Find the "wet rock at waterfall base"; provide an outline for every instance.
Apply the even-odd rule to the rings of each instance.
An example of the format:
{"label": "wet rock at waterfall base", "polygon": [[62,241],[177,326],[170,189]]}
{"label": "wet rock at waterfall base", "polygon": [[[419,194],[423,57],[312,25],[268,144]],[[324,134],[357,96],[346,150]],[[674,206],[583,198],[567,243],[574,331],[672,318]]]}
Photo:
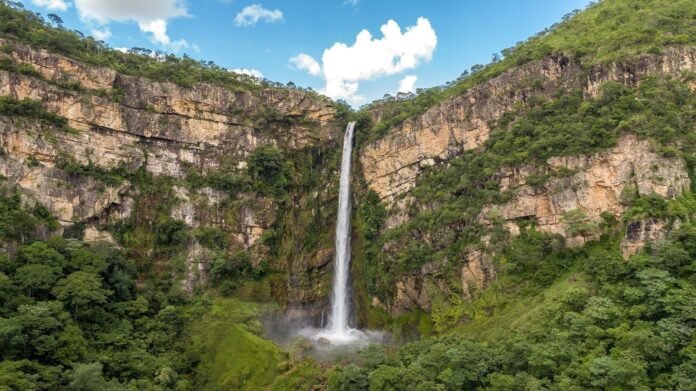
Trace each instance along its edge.
{"label": "wet rock at waterfall base", "polygon": [[331,342],[328,338],[322,337],[321,337],[317,339],[317,341],[319,344],[330,345],[331,343]]}

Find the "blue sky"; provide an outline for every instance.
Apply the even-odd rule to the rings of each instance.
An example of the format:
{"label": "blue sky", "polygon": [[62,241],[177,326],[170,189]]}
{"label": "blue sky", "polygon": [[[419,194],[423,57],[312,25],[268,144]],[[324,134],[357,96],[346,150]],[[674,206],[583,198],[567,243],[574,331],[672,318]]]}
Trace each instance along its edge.
{"label": "blue sky", "polygon": [[[25,7],[45,14],[54,12],[64,20],[67,27],[91,34],[98,31],[111,47],[129,48],[136,46],[188,54],[197,59],[211,60],[229,69],[254,69],[268,79],[283,82],[292,81],[358,105],[397,91],[439,85],[456,78],[473,64],[489,62],[493,53],[509,47],[559,20],[565,14],[586,4],[588,0],[461,0],[457,1],[375,0],[309,0],[303,1],[257,0],[80,0],[24,0]],[[347,46],[332,48],[326,61],[321,61],[324,51],[340,41]],[[354,46],[357,34],[364,29],[372,36],[363,35],[361,44]],[[393,19],[388,28],[388,39],[379,29]]]}

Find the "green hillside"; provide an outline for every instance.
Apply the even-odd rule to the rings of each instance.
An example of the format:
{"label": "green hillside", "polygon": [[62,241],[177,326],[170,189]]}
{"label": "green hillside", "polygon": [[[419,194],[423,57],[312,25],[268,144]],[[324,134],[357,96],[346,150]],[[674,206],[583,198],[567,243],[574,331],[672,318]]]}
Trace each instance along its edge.
{"label": "green hillside", "polygon": [[[144,156],[140,166],[84,164],[65,151],[52,160],[24,152],[23,133],[32,135],[48,157],[63,142],[115,133],[96,126],[78,131],[41,101],[0,96],[0,123],[9,135],[1,140],[0,162],[10,161],[11,152],[21,157],[19,164],[8,163],[0,179],[0,391],[67,390],[334,390],[339,391],[560,390],[696,390],[696,73],[692,71],[667,76],[651,75],[632,85],[605,81],[593,97],[578,88],[562,88],[547,98],[532,97],[489,124],[490,136],[480,147],[424,167],[413,188],[399,199],[405,206],[388,205],[366,184],[358,163],[353,180],[352,280],[359,326],[389,331],[395,343],[320,362],[311,358],[311,343],[298,338],[285,348],[266,338],[260,319],[266,313],[324,291],[330,265],[341,133],[318,136],[318,124],[305,113],[281,114],[270,106],[248,108],[240,123],[238,137],[253,146],[239,162],[225,149],[205,156],[214,168],[206,172],[188,161],[180,177],[148,171],[149,147],[175,145],[169,139],[145,136],[137,139]],[[396,125],[513,68],[551,56],[566,55],[586,74],[592,67],[696,47],[696,2],[692,0],[605,0],[568,15],[559,23],[496,56],[490,64],[475,67],[450,84],[421,91],[407,98],[376,101],[356,111],[309,90],[300,100],[315,99],[337,110],[327,122],[341,127],[349,120],[359,121],[354,160],[358,162],[364,147],[394,132]],[[499,183],[505,169],[530,169],[524,184],[541,193],[552,179],[574,186],[570,179],[579,171],[549,166],[549,158],[582,156],[589,159],[614,147],[626,136],[645,141],[656,157],[680,161],[692,187],[670,197],[643,193],[630,184],[621,195],[622,216],[602,212],[600,221],[590,221],[581,208],[563,214],[562,223],[585,243],[574,247],[563,234],[542,232],[531,218],[518,220],[519,235],[510,234],[501,215],[482,215],[485,206],[505,204],[516,196]],[[60,25],[54,25],[10,2],[0,1],[0,69],[12,78],[28,77],[32,89],[44,86],[117,105],[122,91],[88,91],[79,84],[44,79],[32,66],[9,59],[16,45],[48,50],[83,63],[150,80],[171,82],[188,89],[203,81],[236,93],[253,95],[297,89],[232,73],[212,63],[168,55],[157,57],[143,49],[123,53]],[[15,172],[33,173],[38,167],[49,171],[61,190],[94,182],[96,197],[127,183],[131,204],[107,203],[108,212],[84,221],[59,221],[39,199],[7,178]],[[439,264],[440,284],[423,280],[433,306],[427,311],[390,312],[400,281],[425,275],[424,266]],[[486,250],[497,273],[487,288],[465,295],[459,273],[471,250]],[[647,221],[664,228],[664,236],[625,260],[620,246],[630,224]],[[183,289],[190,252],[206,253],[206,283]],[[191,194],[190,204],[206,212],[197,226],[173,215],[173,207]],[[86,240],[85,227],[102,218],[99,228],[113,237],[111,242]],[[284,138],[293,126],[307,133],[295,147]],[[49,202],[59,191],[47,195],[42,184],[31,188]],[[247,246],[230,244],[244,234],[252,238]],[[208,204],[201,195],[205,191],[222,201]],[[186,153],[210,147],[187,144]],[[251,220],[242,233],[234,224]],[[75,197],[80,208],[92,199]],[[265,225],[263,212],[276,218]],[[116,208],[132,209],[119,217]],[[646,167],[658,177],[660,167]],[[143,118],[155,112],[147,105]],[[292,278],[304,266],[302,278]]]}
{"label": "green hillside", "polygon": [[647,53],[657,54],[669,47],[680,46],[692,46],[696,40],[696,8],[691,0],[666,1],[662,0],[605,0],[600,2],[591,2],[584,11],[577,10],[565,16],[562,21],[517,44],[494,55],[492,63],[485,65],[478,64],[465,71],[460,78],[445,85],[423,90],[413,98],[399,101],[391,100],[373,102],[363,107],[366,111],[379,110],[382,116],[365,137],[364,142],[377,139],[385,135],[389,128],[405,120],[423,113],[429,108],[446,99],[456,96],[478,84],[517,66],[552,55],[563,54],[585,67],[616,61],[626,61],[635,55]]}

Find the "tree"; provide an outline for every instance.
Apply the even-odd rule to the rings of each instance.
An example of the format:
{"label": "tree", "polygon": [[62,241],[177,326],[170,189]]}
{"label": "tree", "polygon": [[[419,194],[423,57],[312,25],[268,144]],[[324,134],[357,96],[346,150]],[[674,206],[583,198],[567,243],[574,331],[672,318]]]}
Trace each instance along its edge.
{"label": "tree", "polygon": [[254,179],[257,188],[262,193],[268,193],[276,197],[281,198],[285,195],[292,178],[292,167],[289,162],[285,159],[281,150],[274,146],[266,145],[262,145],[255,150],[249,160],[248,171],[250,177]]}
{"label": "tree", "polygon": [[94,273],[82,271],[77,271],[65,278],[60,280],[52,292],[55,297],[71,306],[75,317],[77,320],[78,311],[80,307],[92,304],[104,304],[112,292],[101,288],[102,283],[100,277]]}
{"label": "tree", "polygon": [[71,322],[65,326],[64,330],[58,335],[58,346],[53,356],[62,363],[65,364],[82,360],[88,355],[89,347],[87,341],[84,337],[82,330],[75,324]]}
{"label": "tree", "polygon": [[32,297],[36,294],[48,293],[53,287],[62,275],[61,267],[38,264],[30,264],[20,267],[15,273],[13,279],[18,286],[23,290],[28,292],[28,296]]}
{"label": "tree", "polygon": [[155,241],[157,245],[168,247],[175,247],[184,244],[189,238],[188,228],[185,222],[181,220],[177,220],[170,217],[166,217],[158,220],[153,229],[155,233]]}
{"label": "tree", "polygon": [[99,274],[103,272],[108,267],[107,263],[103,258],[84,248],[80,248],[73,251],[70,258],[70,268],[75,271],[79,270],[91,272]]}
{"label": "tree", "polygon": [[98,362],[93,363],[77,364],[73,367],[73,370],[70,376],[70,381],[68,388],[75,391],[101,391],[109,388],[106,380],[104,379],[102,371],[103,365]]}
{"label": "tree", "polygon": [[62,267],[66,261],[62,255],[54,249],[49,247],[45,242],[36,242],[28,246],[23,247],[20,252],[19,257],[20,261],[25,264],[39,264]]}
{"label": "tree", "polygon": [[572,237],[577,236],[587,237],[596,233],[598,228],[597,223],[590,220],[582,209],[576,209],[563,213],[562,219],[566,226],[567,233]]}
{"label": "tree", "polygon": [[70,316],[64,311],[62,303],[55,301],[43,301],[30,305],[21,305],[18,309],[16,315],[10,318],[0,320],[0,344],[3,348],[0,352],[0,358],[14,358],[37,357],[44,358],[53,354],[57,346],[57,333],[63,329],[65,320]]}
{"label": "tree", "polygon": [[474,74],[484,69],[485,67],[484,65],[480,64],[476,64],[472,66],[471,65],[470,72],[472,74]]}
{"label": "tree", "polygon": [[0,384],[3,390],[33,390],[37,389],[35,384],[27,373],[24,372],[25,367],[30,365],[30,361],[27,360],[17,361],[4,360],[0,362]]}
{"label": "tree", "polygon": [[57,27],[62,28],[64,23],[64,21],[57,15],[53,13],[49,13],[47,16],[51,22],[55,24]]}
{"label": "tree", "polygon": [[368,378],[367,379],[368,374],[367,370],[358,367],[353,364],[352,364],[336,370],[330,373],[328,381],[329,385],[329,389],[341,391],[359,391],[368,389],[369,385]]}

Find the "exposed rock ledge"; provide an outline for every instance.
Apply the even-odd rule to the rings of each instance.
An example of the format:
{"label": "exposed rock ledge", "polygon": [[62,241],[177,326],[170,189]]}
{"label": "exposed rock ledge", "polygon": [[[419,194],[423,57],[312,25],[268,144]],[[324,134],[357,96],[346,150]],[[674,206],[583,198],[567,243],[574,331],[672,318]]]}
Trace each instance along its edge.
{"label": "exposed rock ledge", "polygon": [[696,70],[696,47],[668,49],[661,55],[644,55],[630,62],[613,64],[594,68],[588,73],[582,70],[580,66],[567,57],[555,56],[514,68],[486,82],[476,86],[459,96],[447,100],[431,108],[422,115],[406,121],[391,129],[388,136],[367,146],[361,151],[360,158],[364,175],[371,189],[389,204],[415,186],[417,178],[423,168],[432,165],[437,161],[450,159],[463,151],[477,148],[487,140],[490,132],[489,123],[512,109],[518,103],[523,103],[531,96],[551,96],[561,88],[581,88],[589,95],[596,94],[601,83],[612,80],[631,85],[639,83],[642,78],[651,75],[678,75],[682,72]]}
{"label": "exposed rock ledge", "polygon": [[[0,39],[0,45],[11,50],[0,53],[0,59],[9,59],[19,64],[30,64],[40,75],[29,75],[0,70],[0,96],[41,100],[44,109],[66,118],[75,132],[54,131],[29,118],[0,117],[0,173],[11,183],[42,203],[66,226],[77,222],[86,223],[85,239],[91,241],[113,240],[106,233],[98,231],[99,225],[142,213],[147,207],[133,202],[136,192],[126,180],[116,186],[84,175],[71,175],[60,169],[57,161],[61,155],[71,157],[83,165],[92,164],[106,169],[121,166],[131,170],[142,167],[155,176],[169,176],[183,180],[189,170],[205,173],[223,166],[244,170],[248,158],[259,145],[271,144],[293,149],[336,145],[342,128],[337,125],[335,104],[302,91],[259,86],[245,90],[200,83],[187,88],[174,84],[120,74],[112,69],[91,65],[63,56]],[[192,227],[213,225],[219,227],[229,234],[231,252],[249,248],[255,263],[264,258],[254,252],[266,251],[264,246],[253,246],[277,217],[277,204],[255,194],[245,194],[231,203],[228,195],[205,188],[194,191],[174,188],[178,202],[171,210],[172,217],[183,220]],[[183,285],[189,292],[197,284],[204,283],[208,251],[193,240],[186,254],[186,273]],[[318,271],[297,261],[291,280],[303,281],[311,278],[318,281],[329,281],[327,268]],[[307,284],[295,286],[289,282],[286,295],[302,303],[315,299]],[[78,82],[79,88],[63,88],[66,81]]]}
{"label": "exposed rock ledge", "polygon": [[[511,200],[505,204],[485,206],[479,216],[479,221],[485,224],[492,224],[494,220],[503,219],[506,228],[515,236],[520,232],[519,223],[534,224],[539,231],[563,235],[570,246],[580,245],[593,236],[571,236],[563,219],[563,213],[579,209],[584,212],[589,223],[601,221],[600,213],[609,212],[619,220],[629,207],[622,200],[622,194],[629,185],[639,194],[646,195],[655,193],[667,198],[677,197],[691,185],[685,161],[680,158],[659,156],[649,142],[630,135],[622,137],[614,148],[594,155],[550,158],[547,162],[550,179],[542,186],[533,187],[526,183],[528,176],[540,173],[539,168],[529,166],[505,169],[498,174],[501,191],[510,191],[513,195]],[[433,263],[426,264],[416,273],[401,277],[396,283],[394,296],[389,306],[390,313],[397,315],[416,310],[430,311],[435,297],[450,297],[457,294],[467,301],[487,287],[496,277],[489,250],[473,249],[459,261],[453,277],[447,268]],[[648,219],[629,223],[621,247],[625,257],[635,253],[647,243],[662,239],[669,228],[664,220]],[[552,176],[561,169],[575,174],[565,177]],[[481,248],[488,247],[484,237]]]}
{"label": "exposed rock ledge", "polygon": [[[563,220],[563,214],[578,209],[584,211],[589,222],[600,222],[600,213],[609,212],[619,219],[629,206],[622,202],[623,191],[629,186],[640,195],[658,194],[669,199],[679,196],[691,186],[686,164],[682,158],[660,156],[654,151],[649,142],[627,134],[620,139],[617,146],[609,150],[590,156],[556,157],[548,159],[549,174],[553,174],[544,185],[535,187],[525,184],[529,175],[540,172],[534,167],[509,168],[501,172],[499,181],[502,191],[513,191],[513,200],[501,205],[491,205],[484,208],[479,217],[480,221],[489,224],[492,217],[501,217],[507,222],[506,227],[514,234],[520,233],[517,222],[521,220],[532,220],[539,231],[564,235],[569,245],[578,245],[584,242],[583,236],[569,236],[567,227]],[[576,173],[566,177],[552,176],[561,170]]]}

